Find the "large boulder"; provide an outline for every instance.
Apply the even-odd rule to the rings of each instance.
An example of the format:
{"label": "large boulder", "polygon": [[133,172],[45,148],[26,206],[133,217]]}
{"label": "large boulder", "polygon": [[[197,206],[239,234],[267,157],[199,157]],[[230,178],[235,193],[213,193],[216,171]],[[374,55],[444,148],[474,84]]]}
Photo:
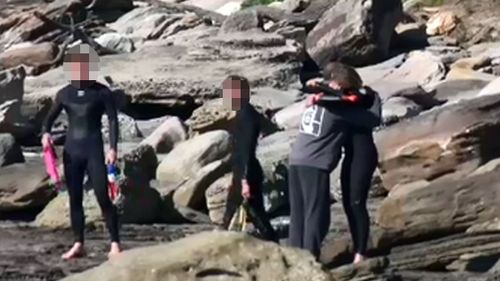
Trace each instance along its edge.
{"label": "large boulder", "polygon": [[25,69],[21,65],[20,67],[8,69],[0,72],[0,104],[3,104],[2,109],[2,119],[0,119],[0,131],[9,132],[10,127],[21,120],[21,114],[20,110],[24,93],[24,82],[26,75]]}
{"label": "large boulder", "polygon": [[142,184],[147,184],[151,180],[155,178],[156,174],[156,170],[158,166],[158,159],[154,149],[150,145],[144,144],[138,146],[132,150],[124,154],[122,158],[123,166],[123,174],[127,177],[133,178],[134,182],[139,182]]}
{"label": "large boulder", "polygon": [[2,180],[0,182],[0,212],[31,210],[43,207],[56,195],[55,190],[50,186],[46,172],[41,160],[27,163],[20,163],[0,168],[0,176]]}
{"label": "large boulder", "polygon": [[159,181],[167,182],[180,183],[195,176],[201,168],[208,164],[226,157],[230,154],[230,137],[228,132],[219,130],[202,134],[184,142],[178,144],[163,160],[160,164],[157,170],[156,177]]}
{"label": "large boulder", "polygon": [[500,175],[498,166],[495,170],[477,175],[459,174],[436,180],[432,182],[399,187],[390,192],[379,209],[377,216],[377,223],[387,231],[393,234],[390,240],[393,245],[403,241],[414,239],[422,240],[428,237],[450,234],[464,231],[471,226],[475,224],[488,221],[497,217],[500,212],[497,202],[500,198],[499,185]]}
{"label": "large boulder", "polygon": [[445,102],[452,103],[457,102],[463,99],[472,99],[479,96],[483,88],[487,86],[489,82],[482,80],[446,80],[434,86],[435,88],[431,93],[434,99],[440,102]]}
{"label": "large boulder", "polygon": [[16,163],[21,163],[25,162],[21,147],[17,143],[13,136],[9,134],[0,134],[0,166],[7,166]]}
{"label": "large boulder", "polygon": [[0,54],[0,70],[5,69],[16,67],[23,65],[28,66],[36,66],[42,64],[49,63],[54,60],[59,52],[59,48],[55,44],[48,42],[43,42],[45,43],[23,45],[18,47],[13,46],[8,50]]}
{"label": "large boulder", "polygon": [[226,208],[229,198],[229,190],[232,185],[232,174],[229,173],[212,183],[207,189],[205,193],[206,203],[206,208],[207,206],[209,216],[211,221],[216,224],[221,225],[228,219],[224,217],[226,213]]}
{"label": "large boulder", "polygon": [[173,116],[164,116],[162,117],[144,120],[136,120],[136,123],[140,132],[141,132],[141,135],[146,137],[149,136],[159,127],[167,120]]}
{"label": "large boulder", "polygon": [[154,148],[157,153],[168,153],[173,149],[176,144],[186,140],[188,136],[186,127],[180,119],[176,117],[172,117],[164,120],[162,124],[157,127],[152,133],[141,142],[141,144],[147,144]]}
{"label": "large boulder", "polygon": [[395,96],[390,98],[383,104],[382,111],[382,119],[384,124],[388,124],[402,119],[409,118],[416,116],[422,111],[421,107],[413,101],[406,98],[402,97]]}
{"label": "large boulder", "polygon": [[[69,196],[67,192],[60,193],[45,207],[41,213],[39,213],[34,222],[36,226],[54,229],[63,229],[70,228]],[[94,194],[93,190],[84,192],[83,206],[85,215],[85,221],[86,225],[95,225],[98,223],[102,222],[101,212]]]}
{"label": "large boulder", "polygon": [[333,59],[342,61],[352,65],[361,66],[375,63],[387,57],[392,36],[396,25],[402,16],[402,4],[400,0],[382,1],[373,0],[369,1],[359,1],[341,0],[336,2],[333,6],[323,14],[322,18],[316,26],[309,34],[307,40],[307,50],[311,56],[319,65],[323,65]]}
{"label": "large boulder", "polygon": [[193,114],[187,123],[191,129],[195,132],[204,133],[209,131],[218,130],[231,130],[231,125],[235,119],[236,115],[236,111],[233,111],[223,107],[222,101],[219,98],[218,100],[212,101],[206,103],[202,106],[194,111]]}
{"label": "large boulder", "polygon": [[274,123],[276,123],[279,128],[286,130],[299,129],[302,114],[305,108],[305,101],[301,101],[293,104],[279,111],[274,115],[272,119]]}
{"label": "large boulder", "polygon": [[145,39],[149,37],[155,30],[159,26],[171,16],[169,11],[166,9],[155,7],[140,7],[133,10],[122,16],[109,26],[118,33],[125,35],[130,38],[139,39]]}
{"label": "large boulder", "polygon": [[264,172],[265,176],[263,192],[266,210],[270,213],[281,210],[288,207],[288,158],[293,143],[297,134],[298,130],[289,130],[275,133],[260,140],[256,153]]}
{"label": "large boulder", "polygon": [[122,34],[115,32],[111,33],[108,33],[104,34],[94,40],[102,46],[118,52],[123,52],[127,53],[132,52],[135,50],[135,45],[132,39],[129,38]]}
{"label": "large boulder", "polygon": [[[122,212],[120,216],[120,222],[128,224],[148,224],[162,222],[163,203],[158,191],[152,188],[148,185],[138,186],[136,182],[131,181],[130,178],[126,178],[120,181],[120,186],[124,197],[123,204],[121,208]],[[35,221],[36,226],[54,229],[66,229],[70,227],[69,195],[65,192],[60,194],[49,203],[37,217]],[[84,196],[83,205],[86,218],[86,225],[90,225],[95,226],[103,223],[103,219],[102,214],[93,190],[84,191]]]}
{"label": "large boulder", "polygon": [[470,172],[490,160],[500,156],[498,143],[496,139],[497,131],[500,126],[499,122],[500,112],[499,102],[500,96],[495,95],[463,101],[455,104],[444,106],[425,112],[414,118],[402,121],[392,126],[387,127],[374,134],[379,153],[380,165],[384,186],[390,190],[396,185],[422,180],[432,180],[459,170],[465,173]]}
{"label": "large boulder", "polygon": [[427,86],[432,86],[444,78],[445,74],[445,68],[438,57],[426,51],[412,51],[404,62],[397,68],[386,75],[384,75],[382,79],[376,80],[367,84],[375,89],[384,97],[388,94],[377,86],[386,84],[384,83],[402,84],[409,88],[409,85],[426,87]]}
{"label": "large boulder", "polygon": [[227,156],[226,158],[209,163],[196,172],[196,174],[177,189],[174,191],[173,200],[176,205],[184,207],[188,207],[197,210],[202,210],[206,208],[206,203],[205,193],[211,184],[231,170],[229,159]]}
{"label": "large boulder", "polygon": [[251,9],[245,9],[235,13],[229,16],[224,22],[220,30],[220,34],[224,34],[232,32],[238,32],[245,31],[257,28],[262,27],[262,23],[260,22],[259,17],[257,10]]}
{"label": "large boulder", "polygon": [[497,78],[489,83],[479,92],[477,96],[482,97],[480,96],[485,96],[499,94],[500,92],[500,78]]}
{"label": "large boulder", "polygon": [[[117,117],[119,126],[119,140],[125,142],[131,142],[138,141],[142,136],[134,119],[124,114],[119,113]],[[107,116],[102,116],[102,133],[105,138],[105,141],[109,141],[109,121]]]}
{"label": "large boulder", "polygon": [[329,274],[323,271],[320,264],[316,263],[311,255],[304,251],[287,248],[282,248],[272,242],[264,242],[241,233],[225,232],[204,232],[167,244],[135,249],[124,253],[120,259],[107,262],[91,270],[62,279],[64,281],[95,280],[109,281],[120,280],[144,280],[153,278],[160,280],[196,280],[203,279],[232,280],[236,278],[244,280],[278,280],[283,279],[293,281],[311,280],[324,281],[331,280]]}

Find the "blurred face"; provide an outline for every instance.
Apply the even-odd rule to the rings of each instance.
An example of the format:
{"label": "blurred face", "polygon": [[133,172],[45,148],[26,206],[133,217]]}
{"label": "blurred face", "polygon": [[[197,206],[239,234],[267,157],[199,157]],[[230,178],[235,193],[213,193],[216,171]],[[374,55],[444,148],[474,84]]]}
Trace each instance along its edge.
{"label": "blurred face", "polygon": [[88,61],[82,61],[78,62],[70,62],[71,80],[76,81],[86,81],[90,80],[90,65]]}
{"label": "blurred face", "polygon": [[245,90],[242,89],[240,80],[229,80],[224,82],[223,89],[223,98],[224,106],[229,109],[234,110],[240,110],[243,106],[249,102],[249,93]]}

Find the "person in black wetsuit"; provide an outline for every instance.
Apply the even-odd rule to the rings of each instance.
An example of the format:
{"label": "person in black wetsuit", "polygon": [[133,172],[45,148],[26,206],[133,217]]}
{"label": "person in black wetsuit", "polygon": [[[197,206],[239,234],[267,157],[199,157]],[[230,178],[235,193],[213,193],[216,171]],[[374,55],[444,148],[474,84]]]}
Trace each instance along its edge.
{"label": "person in black wetsuit", "polygon": [[253,223],[264,239],[278,242],[278,237],[269,221],[268,216],[264,207],[262,191],[263,177],[263,173],[262,168],[255,154],[260,131],[260,116],[253,106],[249,103],[250,91],[248,80],[240,76],[233,75],[225,79],[223,83],[223,93],[225,106],[237,111],[235,121],[233,124],[233,163],[232,168],[233,174],[232,187],[230,191],[228,207],[226,209],[224,227],[227,228],[232,217],[237,208],[241,203],[243,198],[246,202],[247,212]]}
{"label": "person in black wetsuit", "polygon": [[[331,89],[353,93],[344,101],[329,101],[320,93],[309,97],[308,106],[303,115],[299,134],[290,155],[289,181],[290,187],[291,221],[289,237],[290,246],[308,249],[319,259],[322,241],[328,232],[330,221],[330,181],[329,176],[340,160],[342,147],[345,153],[341,174],[343,203],[348,219],[356,255],[354,259],[355,263],[362,261],[365,255],[369,229],[369,221],[366,203],[371,180],[377,164],[378,158],[372,135],[373,128],[380,124],[380,102],[376,93],[368,88],[360,89],[363,82],[354,69],[339,63],[329,63],[324,70],[324,78]],[[315,79],[307,81],[307,89],[315,88],[318,84]]]}
{"label": "person in black wetsuit", "polygon": [[[120,246],[117,212],[108,195],[107,188],[107,173],[105,163],[115,163],[117,156],[118,128],[117,112],[110,89],[92,79],[91,75],[98,55],[89,45],[79,45],[70,49],[65,56],[65,66],[71,73],[71,83],[58,91],[53,105],[44,123],[42,142],[44,147],[52,144],[50,132],[54,122],[63,109],[68,114],[69,125],[65,140],[63,158],[64,170],[70,201],[70,209],[71,223],[75,238],[75,242],[72,248],[61,257],[66,260],[82,256],[84,252],[83,246],[84,240],[84,212],[82,204],[83,198],[83,184],[85,173],[88,175],[106,222],[111,238],[111,248],[108,257],[113,257],[121,251]],[[109,124],[109,150],[105,159],[101,129],[101,118],[104,113],[108,116]]]}

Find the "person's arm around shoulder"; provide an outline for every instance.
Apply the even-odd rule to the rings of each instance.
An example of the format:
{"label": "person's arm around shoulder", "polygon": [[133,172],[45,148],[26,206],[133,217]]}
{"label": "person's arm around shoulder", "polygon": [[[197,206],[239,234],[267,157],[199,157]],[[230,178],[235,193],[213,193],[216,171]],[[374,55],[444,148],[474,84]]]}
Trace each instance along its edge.
{"label": "person's arm around shoulder", "polygon": [[43,123],[42,128],[42,139],[41,141],[44,148],[50,146],[48,145],[52,145],[51,130],[54,122],[61,112],[63,108],[63,98],[65,91],[65,87],[57,92],[54,102],[46,118]]}
{"label": "person's arm around shoulder", "polygon": [[110,89],[106,88],[101,91],[106,113],[108,119],[109,125],[109,150],[107,155],[106,160],[108,164],[114,164],[117,159],[117,149],[119,133],[119,128],[118,115],[115,102],[113,98],[113,94]]}

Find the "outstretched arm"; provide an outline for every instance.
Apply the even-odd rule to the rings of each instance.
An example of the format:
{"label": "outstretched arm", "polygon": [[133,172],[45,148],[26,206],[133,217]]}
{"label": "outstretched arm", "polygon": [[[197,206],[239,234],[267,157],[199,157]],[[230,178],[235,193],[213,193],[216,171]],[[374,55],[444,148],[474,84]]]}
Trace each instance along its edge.
{"label": "outstretched arm", "polygon": [[108,119],[109,125],[109,140],[110,148],[116,152],[117,148],[119,132],[119,125],[116,106],[114,100],[112,96],[112,91],[106,90],[103,95],[105,108]]}
{"label": "outstretched arm", "polygon": [[42,134],[50,133],[54,122],[61,112],[63,108],[62,99],[63,93],[64,93],[61,89],[56,95],[56,97],[54,103],[51,108],[44,122],[43,123],[42,130]]}

